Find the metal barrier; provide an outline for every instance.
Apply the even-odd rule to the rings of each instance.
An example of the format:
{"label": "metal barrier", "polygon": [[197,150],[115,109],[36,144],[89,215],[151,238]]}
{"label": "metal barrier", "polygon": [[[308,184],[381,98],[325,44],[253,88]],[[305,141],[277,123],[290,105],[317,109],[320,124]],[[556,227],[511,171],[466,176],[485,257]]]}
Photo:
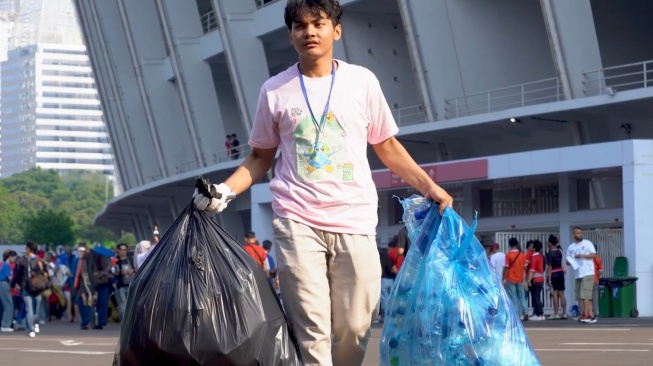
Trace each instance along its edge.
{"label": "metal barrier", "polygon": [[653,60],[608,67],[583,73],[584,94],[587,96],[597,96],[607,94],[611,95],[618,91],[630,90],[652,86],[653,78]]}
{"label": "metal barrier", "polygon": [[201,20],[202,28],[204,32],[204,34],[208,33],[218,28],[218,24],[215,12],[214,10],[211,10],[201,15],[200,20]]}
{"label": "metal barrier", "polygon": [[[214,164],[225,162],[232,160],[239,160],[245,158],[251,151],[251,147],[248,145],[239,145],[238,147],[234,148],[221,150],[216,153],[212,155]],[[235,154],[233,150],[238,150]]]}
{"label": "metal barrier", "polygon": [[398,126],[403,126],[427,122],[427,117],[423,105],[414,105],[416,106],[411,106],[392,110],[392,113]]}
{"label": "metal barrier", "polygon": [[557,77],[491,90],[485,92],[467,95],[451,99],[445,101],[445,117],[448,119],[461,117],[471,115],[487,113],[532,105],[559,101],[564,98],[562,88],[558,78]]}

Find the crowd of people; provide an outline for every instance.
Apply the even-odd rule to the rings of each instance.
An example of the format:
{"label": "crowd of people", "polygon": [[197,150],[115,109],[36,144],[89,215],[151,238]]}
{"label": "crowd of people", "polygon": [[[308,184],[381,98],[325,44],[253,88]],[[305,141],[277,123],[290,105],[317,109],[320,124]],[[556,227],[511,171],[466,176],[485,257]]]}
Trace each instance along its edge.
{"label": "crowd of people", "polygon": [[[48,321],[57,320],[79,323],[82,330],[93,329],[101,330],[111,320],[119,322],[126,312],[130,281],[160,240],[156,227],[151,241],[142,239],[133,249],[133,257],[129,257],[130,247],[124,243],[119,243],[113,251],[99,245],[89,246],[83,241],[73,248],[63,247],[51,252],[40,249],[34,241],[28,241],[25,246],[25,252],[20,254],[13,250],[7,250],[3,253],[0,265],[0,296],[1,332],[26,331],[29,337],[35,337]],[[269,255],[273,242],[264,239],[261,247],[253,232],[248,232],[245,236],[244,248],[264,270],[275,290],[279,293],[279,285],[274,258]]]}
{"label": "crowd of people", "polygon": [[[530,320],[539,321],[549,319],[553,320],[568,319],[565,292],[565,275],[570,268],[574,273],[575,300],[578,304],[580,315],[576,320],[583,323],[596,323],[598,312],[598,288],[600,275],[603,270],[603,263],[596,253],[596,247],[591,241],[584,239],[582,229],[577,227],[573,229],[573,242],[568,246],[566,257],[556,235],[549,235],[546,254],[542,242],[538,240],[527,241],[525,253],[516,237],[509,240],[509,250],[504,254],[496,242],[485,247],[491,269],[502,282],[517,313],[521,315],[523,321]],[[553,302],[553,314],[548,318],[544,316],[543,303],[543,289],[547,286]],[[528,298],[530,294],[533,313],[529,315]]]}

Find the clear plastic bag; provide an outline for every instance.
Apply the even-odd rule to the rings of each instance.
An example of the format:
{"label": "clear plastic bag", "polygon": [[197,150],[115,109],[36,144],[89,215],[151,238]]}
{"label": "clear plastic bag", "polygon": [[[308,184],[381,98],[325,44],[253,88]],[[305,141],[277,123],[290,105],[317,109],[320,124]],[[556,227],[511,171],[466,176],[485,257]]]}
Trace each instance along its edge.
{"label": "clear plastic bag", "polygon": [[381,341],[381,365],[405,366],[429,365],[484,366],[535,366],[540,364],[519,318],[516,314],[501,282],[491,271],[484,250],[474,235],[476,219],[471,228],[451,209],[447,208],[441,217],[437,206],[417,195],[400,201],[404,208],[404,219],[412,244],[395,282],[388,303]]}
{"label": "clear plastic bag", "polygon": [[122,322],[118,349],[114,358],[114,365],[222,365],[249,366],[262,365],[281,366],[302,364],[280,303],[261,268],[239,243],[205,213],[189,204],[155,247],[131,281],[125,316]]}

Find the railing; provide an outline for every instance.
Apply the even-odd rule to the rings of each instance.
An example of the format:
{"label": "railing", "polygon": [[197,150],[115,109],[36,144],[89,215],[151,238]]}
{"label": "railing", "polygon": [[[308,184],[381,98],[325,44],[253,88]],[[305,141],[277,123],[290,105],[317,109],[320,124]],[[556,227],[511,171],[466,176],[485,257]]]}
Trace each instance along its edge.
{"label": "railing", "polygon": [[204,34],[208,33],[218,28],[218,24],[215,12],[214,10],[211,10],[207,12],[203,14],[202,14],[200,18]]}
{"label": "railing", "polygon": [[564,98],[562,88],[558,78],[556,77],[508,87],[491,90],[485,92],[473,94],[447,100],[445,110],[447,119],[456,118],[471,115],[487,113],[532,105],[559,101]]}
{"label": "railing", "polygon": [[[251,147],[248,145],[239,145],[238,147],[229,149],[224,149],[212,155],[214,164],[218,163],[225,162],[232,160],[237,160],[242,159],[251,152]],[[235,150],[238,152],[234,153],[234,151]]]}
{"label": "railing", "polygon": [[583,73],[584,94],[587,96],[594,96],[607,94],[611,95],[618,91],[629,90],[653,86],[653,60],[608,67]]}
{"label": "railing", "polygon": [[280,1],[278,0],[255,0],[257,7],[258,8],[260,9],[261,8],[268,5]]}
{"label": "railing", "polygon": [[404,126],[414,124],[423,123],[427,122],[427,117],[423,105],[414,105],[416,106],[411,106],[392,110],[392,113],[398,126]]}

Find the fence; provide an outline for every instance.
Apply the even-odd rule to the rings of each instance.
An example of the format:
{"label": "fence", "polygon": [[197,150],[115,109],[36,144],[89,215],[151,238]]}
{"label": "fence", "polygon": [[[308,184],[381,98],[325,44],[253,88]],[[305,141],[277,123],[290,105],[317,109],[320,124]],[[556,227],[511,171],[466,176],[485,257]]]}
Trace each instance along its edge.
{"label": "fence", "polygon": [[653,78],[653,60],[608,67],[583,73],[584,94],[587,96],[594,96],[608,94],[613,94],[614,92],[648,87],[652,86]]}
{"label": "fence", "polygon": [[485,92],[467,95],[451,99],[445,101],[445,117],[449,119],[471,115],[487,113],[532,105],[559,101],[564,99],[561,85],[557,77],[508,87],[490,90]]}
{"label": "fence", "polygon": [[[597,229],[595,230],[583,230],[583,237],[593,243],[597,246],[597,254],[601,259],[603,264],[604,270],[600,277],[611,277],[613,273],[613,268],[615,257],[624,256],[624,250],[623,229]],[[500,245],[501,251],[506,252],[509,250],[508,242],[510,238],[516,238],[522,245],[523,250],[526,244],[529,240],[539,240],[545,247],[548,240],[549,235],[553,234],[559,236],[559,233],[543,232],[497,232],[495,235],[495,241]],[[549,310],[553,309],[553,304],[549,289],[545,286],[542,294],[543,298],[544,309]],[[575,301],[574,299],[567,299],[568,308],[573,305]],[[531,306],[531,300],[529,295],[529,306]],[[567,287],[574,285],[567,283]]]}
{"label": "fence", "polygon": [[392,110],[392,113],[398,126],[403,126],[427,122],[427,117],[423,105],[414,105],[416,106],[411,106]]}

